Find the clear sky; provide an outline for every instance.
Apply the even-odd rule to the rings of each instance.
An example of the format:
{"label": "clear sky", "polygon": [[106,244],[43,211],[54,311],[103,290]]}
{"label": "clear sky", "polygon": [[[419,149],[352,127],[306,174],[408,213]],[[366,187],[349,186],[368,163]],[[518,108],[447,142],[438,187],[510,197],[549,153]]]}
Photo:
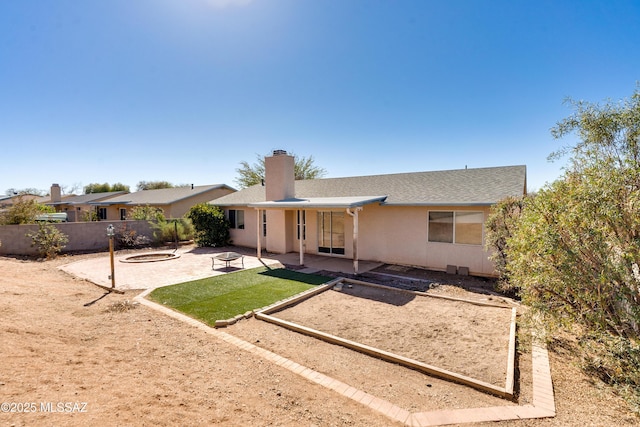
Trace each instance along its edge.
{"label": "clear sky", "polygon": [[640,1],[472,0],[6,0],[0,1],[0,195],[10,188],[36,188],[48,191],[53,182],[69,187],[108,182],[134,186],[141,181],[168,181],[174,184],[234,184],[240,162],[279,149],[314,158],[330,177],[526,164],[530,189],[537,189],[559,177],[564,162],[549,163],[546,157],[564,143],[552,139],[549,129],[573,111],[563,102],[567,97],[597,102],[630,97],[640,79]]}

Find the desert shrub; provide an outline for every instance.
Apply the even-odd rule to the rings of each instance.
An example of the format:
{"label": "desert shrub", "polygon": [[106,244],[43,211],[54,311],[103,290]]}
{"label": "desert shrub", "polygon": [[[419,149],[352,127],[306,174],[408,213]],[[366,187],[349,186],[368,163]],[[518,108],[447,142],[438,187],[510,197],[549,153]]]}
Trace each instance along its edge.
{"label": "desert shrub", "polygon": [[506,272],[512,287],[518,289],[523,301],[546,321],[547,326],[581,327],[580,350],[586,372],[617,388],[637,411],[640,406],[638,379],[640,375],[640,131],[640,89],[629,100],[615,104],[596,105],[584,102],[573,103],[577,113],[558,123],[552,131],[557,138],[576,132],[580,140],[577,144],[559,152],[572,155],[562,178],[546,186],[534,197],[526,199],[516,226],[506,240]]}
{"label": "desert shrub", "polygon": [[37,248],[40,255],[45,258],[50,259],[55,258],[64,248],[68,242],[68,237],[54,226],[50,224],[40,223],[38,231],[33,233],[28,233],[27,236],[33,240],[31,246]]}
{"label": "desert shrub", "polygon": [[128,228],[126,224],[122,224],[117,231],[115,237],[117,243],[119,247],[124,248],[132,248],[139,247],[145,245],[150,242],[148,236],[143,236],[139,235],[135,230]]}
{"label": "desert shrub", "polygon": [[131,209],[128,215],[129,218],[133,220],[139,220],[154,221],[158,222],[166,220],[165,219],[164,211],[161,208],[153,207],[149,205],[143,206],[137,206]]}
{"label": "desert shrub", "polygon": [[158,243],[168,242],[192,240],[194,237],[194,228],[191,222],[188,218],[181,218],[176,220],[160,221],[153,223],[152,227],[154,228],[154,238]]}
{"label": "desert shrub", "polygon": [[490,214],[485,224],[486,234],[485,238],[487,250],[491,253],[490,259],[494,262],[495,269],[499,277],[497,284],[500,290],[510,293],[519,294],[519,289],[510,281],[507,267],[508,261],[508,240],[512,235],[518,224],[524,203],[524,197],[510,197],[502,200],[492,207]]}
{"label": "desert shrub", "polygon": [[194,229],[194,240],[198,246],[223,246],[228,244],[230,236],[229,229],[229,224],[224,215],[224,212],[218,207],[210,205],[207,203],[201,203],[192,207],[186,215],[192,222]]}
{"label": "desert shrub", "polygon": [[97,221],[99,220],[98,215],[96,211],[86,211],[82,212],[82,221],[86,222]]}

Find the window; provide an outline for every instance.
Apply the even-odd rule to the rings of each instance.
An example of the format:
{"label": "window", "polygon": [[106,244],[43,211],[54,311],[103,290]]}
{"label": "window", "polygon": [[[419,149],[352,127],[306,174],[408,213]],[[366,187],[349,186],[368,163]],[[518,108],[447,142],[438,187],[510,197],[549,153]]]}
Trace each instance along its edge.
{"label": "window", "polygon": [[483,212],[455,212],[455,242],[461,244],[482,245]]}
{"label": "window", "polygon": [[267,237],[267,219],[266,210],[263,210],[262,213],[262,228],[263,236]]}
{"label": "window", "polygon": [[127,219],[127,215],[126,208],[120,208],[120,220],[125,220]]}
{"label": "window", "polygon": [[345,254],[344,219],[344,212],[322,212],[318,212],[318,225],[319,229],[318,244],[318,251],[322,253],[341,254]]}
{"label": "window", "polygon": [[482,245],[482,235],[484,216],[482,212],[467,211],[447,212],[442,212],[434,211],[429,213],[429,221],[428,242],[437,242],[463,244],[478,245]]}
{"label": "window", "polygon": [[453,212],[429,212],[429,234],[428,238],[429,242],[434,242],[453,243]]}
{"label": "window", "polygon": [[297,213],[297,239],[300,240],[300,230],[302,226],[302,239],[306,241],[306,211],[302,210],[298,210]]}
{"label": "window", "polygon": [[229,210],[228,213],[228,217],[230,224],[230,228],[235,229],[243,229],[245,228],[244,219],[244,211],[242,210]]}
{"label": "window", "polygon": [[98,210],[98,220],[106,220],[107,218],[107,208],[99,207]]}

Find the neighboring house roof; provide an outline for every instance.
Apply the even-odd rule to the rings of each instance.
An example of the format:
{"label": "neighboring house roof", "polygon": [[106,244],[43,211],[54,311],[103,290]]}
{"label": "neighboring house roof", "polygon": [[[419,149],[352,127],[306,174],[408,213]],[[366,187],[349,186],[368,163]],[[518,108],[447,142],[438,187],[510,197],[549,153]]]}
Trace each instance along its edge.
{"label": "neighboring house roof", "polygon": [[104,201],[91,203],[92,204],[105,206],[110,205],[168,205],[212,190],[226,188],[236,191],[231,187],[224,184],[216,184],[216,185],[190,186],[151,190],[144,190],[114,197]]}
{"label": "neighboring house roof", "polygon": [[[419,206],[491,205],[508,196],[522,196],[526,191],[526,166],[512,166],[406,173],[295,181],[295,200],[282,200],[275,204],[265,200],[265,188],[261,185],[256,185],[222,197],[210,203],[220,206],[285,207],[301,207],[324,203],[324,207],[358,206],[367,203],[380,202],[384,205]],[[335,204],[331,205],[328,198],[334,198]],[[307,199],[308,205],[303,204],[302,199]]]}
{"label": "neighboring house roof", "polygon": [[117,191],[113,192],[93,193],[81,195],[74,195],[64,196],[60,202],[47,202],[47,204],[52,205],[83,205],[102,200],[107,199],[121,195],[128,194],[124,191]]}

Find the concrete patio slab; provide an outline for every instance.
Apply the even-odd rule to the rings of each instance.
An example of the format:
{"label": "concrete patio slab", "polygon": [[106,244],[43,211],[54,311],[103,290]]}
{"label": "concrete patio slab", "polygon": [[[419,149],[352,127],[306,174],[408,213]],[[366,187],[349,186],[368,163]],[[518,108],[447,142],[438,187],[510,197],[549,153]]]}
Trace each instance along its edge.
{"label": "concrete patio slab", "polygon": [[[257,258],[255,249],[235,247],[205,248],[190,246],[172,250],[157,250],[149,249],[148,253],[176,253],[180,257],[163,261],[136,263],[121,262],[133,254],[116,252],[114,256],[115,286],[116,290],[150,289],[228,273],[242,269],[242,264],[234,261],[228,268],[218,262],[212,269],[212,257],[220,253],[233,251],[243,254],[244,270],[264,266],[279,268],[285,265],[299,266],[299,253],[277,254],[263,253],[262,259]],[[102,256],[75,262],[61,266],[60,269],[68,273],[109,289],[112,285],[110,277],[111,271],[109,252]],[[304,272],[315,272],[323,270],[350,274],[354,273],[353,261],[349,259],[305,254]],[[379,267],[380,263],[360,261],[359,272],[364,272]],[[135,252],[139,255],[145,252]]]}

